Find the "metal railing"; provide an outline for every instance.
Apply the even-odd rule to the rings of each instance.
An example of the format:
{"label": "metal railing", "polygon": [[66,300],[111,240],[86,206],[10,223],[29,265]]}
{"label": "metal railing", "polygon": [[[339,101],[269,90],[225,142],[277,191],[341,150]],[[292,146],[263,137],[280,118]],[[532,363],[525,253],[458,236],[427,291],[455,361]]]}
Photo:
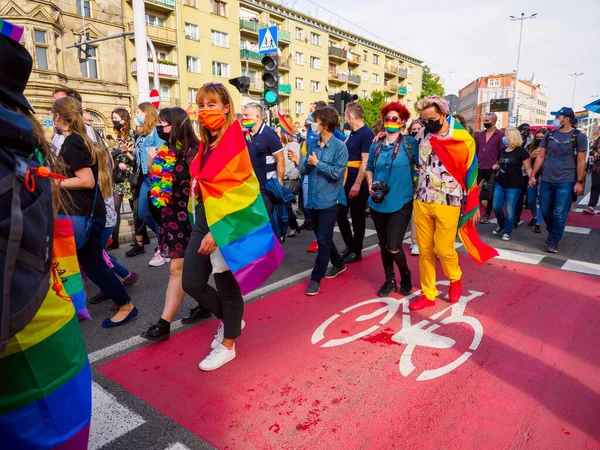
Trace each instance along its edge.
{"label": "metal railing", "polygon": [[398,89],[398,93],[401,95],[406,95],[407,93],[408,92],[406,87],[399,87]]}
{"label": "metal railing", "polygon": [[399,77],[405,79],[406,77],[407,79],[408,73],[407,69],[405,69],[399,68],[398,73]]}
{"label": "metal railing", "polygon": [[243,59],[247,59],[257,61],[259,62],[262,61],[262,55],[261,55],[257,52],[247,49],[241,49],[240,52],[240,58]]}
{"label": "metal railing", "polygon": [[337,47],[331,46],[328,48],[328,52],[329,56],[334,56],[343,59],[347,59],[348,55],[348,52],[344,50]]}
{"label": "metal railing", "polygon": [[[175,78],[179,76],[178,69],[178,65],[173,65],[158,63],[158,75],[168,77],[175,77]],[[154,74],[154,63],[150,61],[148,63],[148,70],[149,74]],[[130,68],[132,74],[137,72],[137,62],[133,61]]]}
{"label": "metal railing", "polygon": [[268,25],[260,22],[248,19],[242,18],[239,19],[240,28],[243,29],[251,31],[257,33],[260,28],[264,28],[269,26]]}
{"label": "metal railing", "polygon": [[279,84],[279,92],[285,94],[291,94],[292,90],[292,86],[288,84]]}
{"label": "metal railing", "polygon": [[350,75],[348,75],[348,81],[349,83],[360,84],[361,79],[360,76]]}
{"label": "metal railing", "polygon": [[[170,28],[159,26],[151,25],[147,24],[146,26],[148,39],[149,38],[153,40],[158,40],[171,43],[176,45],[177,39],[177,30]],[[134,31],[134,23],[130,21],[127,25],[128,31]]]}

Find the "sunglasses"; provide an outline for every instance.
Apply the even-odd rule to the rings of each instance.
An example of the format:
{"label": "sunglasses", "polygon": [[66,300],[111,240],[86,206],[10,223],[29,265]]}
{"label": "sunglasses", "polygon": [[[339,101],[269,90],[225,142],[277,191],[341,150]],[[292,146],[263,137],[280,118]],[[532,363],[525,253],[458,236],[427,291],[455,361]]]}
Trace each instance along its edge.
{"label": "sunglasses", "polygon": [[397,116],[386,116],[384,119],[385,122],[399,122],[401,119]]}
{"label": "sunglasses", "polygon": [[425,124],[432,124],[436,122],[439,122],[440,119],[439,118],[437,119],[419,119]]}
{"label": "sunglasses", "polygon": [[213,86],[214,87],[222,87],[223,85],[222,83],[218,83],[208,82],[203,85],[203,87]]}

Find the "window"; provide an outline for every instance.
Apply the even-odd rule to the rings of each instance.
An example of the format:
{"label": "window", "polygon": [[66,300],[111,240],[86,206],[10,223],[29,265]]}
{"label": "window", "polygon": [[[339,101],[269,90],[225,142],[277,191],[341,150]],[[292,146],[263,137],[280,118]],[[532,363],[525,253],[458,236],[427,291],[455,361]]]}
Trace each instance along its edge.
{"label": "window", "polygon": [[192,7],[196,7],[196,0],[183,0],[183,4],[186,6]]}
{"label": "window", "polygon": [[373,73],[372,76],[372,81],[373,83],[377,83],[379,82],[379,78],[378,74]]}
{"label": "window", "polygon": [[185,23],[185,32],[186,38],[198,41],[199,39],[199,29],[197,25],[194,25],[189,23]]}
{"label": "window", "polygon": [[311,56],[310,61],[310,67],[316,69],[321,69],[321,59],[316,57]]}
{"label": "window", "polygon": [[368,61],[368,53],[367,51],[363,51],[363,61],[366,62]]}
{"label": "window", "polygon": [[489,86],[492,87],[496,87],[500,86],[500,80],[498,79],[489,79]]}
{"label": "window", "polygon": [[168,101],[170,101],[170,90],[169,86],[164,85],[160,85],[160,96],[161,100]]}
{"label": "window", "polygon": [[304,111],[303,102],[296,102],[295,105],[295,111],[297,115],[303,114]]}
{"label": "window", "polygon": [[296,39],[301,40],[303,40],[304,39],[303,34],[303,29],[299,27],[296,27],[295,29],[296,35]]}
{"label": "window", "polygon": [[303,78],[296,78],[296,89],[299,90],[304,90],[303,82]]}
{"label": "window", "polygon": [[321,44],[321,37],[319,34],[312,32],[311,32],[310,36],[310,40],[311,44],[320,46]]}
{"label": "window", "polygon": [[413,75],[413,70],[414,70],[412,66],[409,66],[407,70],[407,74],[409,75]]}
{"label": "window", "polygon": [[379,55],[373,54],[373,64],[378,65],[379,65]]}
{"label": "window", "polygon": [[79,15],[86,17],[91,18],[91,4],[90,0],[77,0],[76,5],[77,3],[77,10]]}
{"label": "window", "polygon": [[240,13],[239,11],[240,18],[246,20],[256,22],[258,22],[258,15],[259,14],[254,11],[243,8],[240,8]]}
{"label": "window", "polygon": [[257,44],[247,40],[241,39],[240,42],[240,47],[241,49],[250,50],[256,52],[257,52]]}
{"label": "window", "polygon": [[48,50],[46,38],[46,31],[34,30],[34,34],[35,48],[37,69],[42,70],[49,70],[48,63],[47,50]]}
{"label": "window", "polygon": [[321,92],[321,83],[317,81],[311,81],[311,92]]}
{"label": "window", "polygon": [[368,81],[368,73],[367,71],[363,71],[362,74],[362,80],[364,81]]}
{"label": "window", "polygon": [[212,45],[218,46],[221,47],[228,48],[228,34],[213,30],[211,30],[211,39]]}
{"label": "window", "polygon": [[96,47],[88,45],[88,51],[89,57],[87,61],[81,61],[80,66],[81,72],[83,77],[93,79],[97,79],[99,78],[98,74],[97,53]]}
{"label": "window", "polygon": [[[161,51],[156,51],[157,59],[158,60],[170,60],[168,55],[167,52]],[[152,54],[149,48],[147,51],[148,58],[151,60],[152,58]]]}
{"label": "window", "polygon": [[198,89],[194,88],[188,88],[188,103],[191,104],[195,104],[198,91]]}
{"label": "window", "polygon": [[413,92],[413,84],[411,83],[407,83],[407,91],[409,92]]}
{"label": "window", "polygon": [[217,62],[213,61],[212,66],[212,72],[213,76],[225,77],[229,77],[229,64],[220,62]]}
{"label": "window", "polygon": [[363,90],[362,93],[362,98],[365,99],[368,97],[367,91],[365,90]]}
{"label": "window", "polygon": [[161,27],[165,27],[165,19],[163,18],[152,15],[146,14],[146,23],[149,25],[157,26]]}
{"label": "window", "polygon": [[304,61],[303,54],[304,53],[296,52],[296,64],[299,65],[304,65]]}
{"label": "window", "polygon": [[196,57],[187,56],[186,58],[187,70],[189,72],[200,73],[200,59]]}
{"label": "window", "polygon": [[247,76],[250,78],[251,84],[253,83],[256,87],[258,84],[258,79],[259,81],[258,72],[255,70],[249,70],[247,71],[245,67],[242,67],[241,74],[243,76]]}
{"label": "window", "polygon": [[410,100],[407,100],[407,107],[408,109],[412,108],[412,100],[408,99]]}
{"label": "window", "polygon": [[227,4],[224,2],[217,0],[211,0],[211,11],[212,13],[223,17],[227,17]]}

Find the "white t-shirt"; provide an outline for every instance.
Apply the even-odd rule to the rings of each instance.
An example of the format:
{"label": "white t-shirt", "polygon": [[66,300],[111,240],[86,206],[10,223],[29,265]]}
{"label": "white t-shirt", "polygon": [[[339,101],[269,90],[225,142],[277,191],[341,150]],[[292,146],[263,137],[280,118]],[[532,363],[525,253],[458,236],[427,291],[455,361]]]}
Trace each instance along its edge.
{"label": "white t-shirt", "polygon": [[287,158],[288,150],[292,150],[298,157],[300,154],[300,145],[296,142],[290,142],[284,147],[283,152],[285,160],[285,170],[284,179],[292,180],[296,180],[300,178],[300,173],[295,164]]}

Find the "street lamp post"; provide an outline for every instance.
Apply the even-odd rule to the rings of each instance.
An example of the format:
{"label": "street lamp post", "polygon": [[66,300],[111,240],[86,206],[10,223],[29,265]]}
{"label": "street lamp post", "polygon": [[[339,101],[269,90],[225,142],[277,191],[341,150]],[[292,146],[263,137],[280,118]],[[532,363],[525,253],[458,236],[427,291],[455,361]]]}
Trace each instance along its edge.
{"label": "street lamp post", "polygon": [[568,75],[573,76],[574,76],[574,85],[572,98],[571,107],[574,107],[575,105],[575,96],[576,90],[577,78],[582,75],[584,75],[584,73],[573,73]]}
{"label": "street lamp post", "polygon": [[520,21],[520,31],[518,48],[518,52],[517,67],[515,72],[514,95],[512,109],[512,115],[516,118],[517,112],[518,90],[520,59],[521,48],[522,40],[523,24],[524,20],[533,19],[537,17],[537,12],[529,16],[525,16],[525,13],[521,13],[520,17],[510,16],[510,21]]}

